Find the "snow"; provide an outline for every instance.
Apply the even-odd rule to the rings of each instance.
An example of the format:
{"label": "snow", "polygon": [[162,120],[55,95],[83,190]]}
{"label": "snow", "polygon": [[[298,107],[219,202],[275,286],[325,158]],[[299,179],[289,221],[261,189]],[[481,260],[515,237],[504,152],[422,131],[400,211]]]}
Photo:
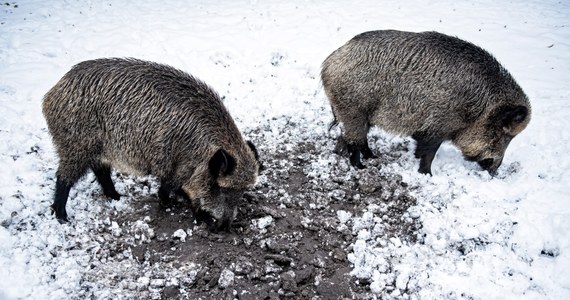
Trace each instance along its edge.
{"label": "snow", "polygon": [[[225,96],[225,102],[241,129],[258,127],[267,119],[275,118],[273,127],[290,115],[302,130],[326,136],[326,127],[319,125],[330,121],[330,110],[318,79],[320,64],[328,54],[359,32],[388,28],[413,31],[434,30],[461,37],[490,50],[513,75],[532,101],[533,113],[529,127],[513,140],[495,179],[463,160],[457,148],[444,143],[433,162],[433,178],[416,173],[418,163],[410,152],[396,163],[381,167],[383,173],[400,173],[418,201],[408,214],[422,223],[423,243],[409,243],[399,239],[385,240],[381,232],[382,212],[373,206],[362,212],[337,212],[342,224],[350,227],[357,238],[348,255],[355,280],[365,279],[371,282],[370,289],[381,298],[441,299],[446,298],[505,299],[570,299],[570,158],[570,86],[570,4],[563,1],[542,0],[516,1],[369,1],[347,2],[277,1],[28,1],[9,2],[0,6],[0,140],[0,224],[0,299],[33,299],[80,298],[84,270],[97,252],[98,242],[84,238],[97,222],[106,224],[113,235],[122,235],[118,223],[101,220],[103,210],[129,210],[125,199],[112,204],[92,199],[99,192],[90,174],[72,189],[68,211],[74,218],[74,226],[60,226],[48,212],[52,198],[57,160],[41,111],[41,98],[74,63],[98,57],[134,57],[170,64],[204,80]],[[383,136],[370,147],[377,151],[403,139],[373,129],[371,135]],[[326,178],[332,160],[325,156],[313,163],[308,173]],[[122,195],[128,186],[145,195],[150,192],[126,179],[117,188]],[[165,286],[164,280],[140,276],[139,285]],[[259,148],[292,147],[280,144],[277,128],[268,139],[276,142]],[[95,290],[100,299],[110,295],[111,291]],[[272,218],[256,224],[261,229],[271,224]],[[227,271],[224,280],[234,279]]]}
{"label": "snow", "polygon": [[227,269],[222,270],[218,283],[221,288],[226,288],[232,285],[234,281],[235,274],[230,270],[226,268]]}
{"label": "snow", "polygon": [[269,215],[264,217],[263,217],[253,220],[252,219],[252,223],[259,229],[262,230],[266,228],[271,225],[273,221],[273,217]]}
{"label": "snow", "polygon": [[178,229],[173,233],[173,237],[175,237],[179,239],[183,242],[185,242],[188,235],[183,229]]}

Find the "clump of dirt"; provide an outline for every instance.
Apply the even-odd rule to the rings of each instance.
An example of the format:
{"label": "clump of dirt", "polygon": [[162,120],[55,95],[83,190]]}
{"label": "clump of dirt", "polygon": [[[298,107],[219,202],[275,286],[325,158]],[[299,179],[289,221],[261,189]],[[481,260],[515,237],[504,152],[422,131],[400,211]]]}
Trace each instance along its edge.
{"label": "clump of dirt", "polygon": [[[393,158],[378,153],[381,158],[370,161],[367,169],[357,171],[350,167],[346,158],[332,154],[334,140],[327,136],[319,136],[304,132],[294,132],[295,124],[287,119],[278,123],[277,127],[262,126],[245,134],[259,147],[265,167],[254,189],[246,193],[230,233],[209,233],[204,225],[196,224],[189,206],[183,203],[168,209],[161,208],[155,196],[132,200],[129,212],[120,212],[99,226],[100,246],[93,253],[91,268],[83,285],[86,291],[101,285],[119,288],[126,297],[161,299],[364,299],[371,298],[368,283],[357,280],[349,274],[352,268],[346,254],[358,234],[339,220],[338,212],[349,212],[353,216],[360,216],[370,203],[382,206],[385,237],[396,236],[405,241],[414,242],[419,224],[402,217],[409,207],[416,204],[416,200],[406,192],[407,186],[399,175],[382,173],[379,168]],[[152,189],[156,189],[156,183],[144,181]],[[114,266],[116,271],[112,277],[108,273]]]}

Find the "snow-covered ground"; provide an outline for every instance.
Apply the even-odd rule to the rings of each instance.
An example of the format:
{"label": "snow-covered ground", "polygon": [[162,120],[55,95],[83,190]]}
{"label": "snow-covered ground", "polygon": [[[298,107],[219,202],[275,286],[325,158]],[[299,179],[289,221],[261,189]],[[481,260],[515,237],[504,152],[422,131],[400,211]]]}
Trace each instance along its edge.
{"label": "snow-covered ground", "polygon": [[[41,98],[72,65],[84,60],[101,57],[134,57],[170,64],[204,80],[225,96],[225,102],[241,129],[252,129],[271,117],[291,115],[308,131],[327,133],[322,125],[331,119],[330,111],[318,77],[320,65],[326,56],[353,36],[364,31],[389,28],[412,31],[435,30],[471,41],[490,51],[514,76],[530,98],[533,108],[531,124],[511,143],[497,178],[492,178],[472,164],[464,161],[457,149],[448,143],[442,147],[433,162],[433,178],[416,173],[417,162],[411,153],[396,163],[382,167],[382,171],[401,174],[419,203],[408,211],[408,217],[420,219],[424,238],[414,245],[396,238],[385,240],[375,237],[374,225],[382,221],[382,215],[374,205],[354,216],[350,224],[359,230],[349,255],[355,280],[369,280],[371,291],[393,296],[426,299],[457,298],[494,299],[570,299],[570,132],[570,2],[542,0],[528,1],[300,1],[8,1],[0,7],[0,202],[0,299],[50,299],[81,296],[78,287],[91,254],[73,247],[81,242],[91,216],[108,207],[94,201],[84,192],[92,182],[80,182],[81,194],[73,191],[68,211],[73,212],[77,225],[72,228],[59,225],[49,213],[54,185],[53,181],[57,160],[41,111]],[[384,136],[371,146],[374,151],[403,139],[375,130],[370,134]],[[384,287],[395,280],[396,288],[388,292]],[[273,144],[261,145],[262,149],[276,148],[278,141]],[[341,211],[338,216],[345,222],[346,213]],[[316,165],[315,170],[327,170]]]}

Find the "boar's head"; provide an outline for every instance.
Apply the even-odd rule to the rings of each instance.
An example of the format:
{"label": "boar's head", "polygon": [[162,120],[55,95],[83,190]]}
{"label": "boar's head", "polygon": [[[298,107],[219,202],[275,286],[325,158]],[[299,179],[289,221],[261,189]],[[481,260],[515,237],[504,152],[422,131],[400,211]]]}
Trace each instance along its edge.
{"label": "boar's head", "polygon": [[208,226],[209,230],[214,232],[221,231],[229,231],[232,223],[237,214],[237,207],[243,197],[245,191],[254,185],[261,166],[258,153],[253,143],[248,141],[246,147],[242,147],[236,151],[225,150],[220,148],[210,158],[201,177],[200,184],[190,183],[182,187],[182,190],[191,198],[196,218],[200,221],[204,221]]}
{"label": "boar's head", "polygon": [[501,164],[506,150],[511,140],[526,127],[530,119],[531,112],[529,107],[522,105],[503,105],[497,107],[468,127],[460,132],[454,137],[453,141],[460,149],[467,160],[476,161],[483,169],[488,171],[491,175],[495,175],[497,170]]}

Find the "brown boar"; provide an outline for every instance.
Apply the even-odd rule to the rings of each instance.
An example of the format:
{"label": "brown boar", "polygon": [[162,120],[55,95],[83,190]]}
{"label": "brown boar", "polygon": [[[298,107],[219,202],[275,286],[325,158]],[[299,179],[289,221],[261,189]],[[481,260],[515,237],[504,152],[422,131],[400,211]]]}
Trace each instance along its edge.
{"label": "brown boar", "polygon": [[391,30],[381,30],[359,34],[328,56],[322,65],[321,78],[335,118],[330,128],[339,122],[343,124],[343,134],[338,138],[337,151],[349,154],[351,165],[363,168],[360,157],[367,158],[375,157],[368,145],[367,134],[371,126],[377,126],[389,132],[410,136],[417,142],[415,156],[420,159],[419,173],[431,173],[431,164],[436,152],[443,141],[450,140],[460,149],[466,159],[477,162],[484,169],[493,174],[501,164],[509,141],[527,126],[531,115],[531,107],[527,96],[504,67],[490,54],[478,46],[454,37],[435,32],[414,33]]}
{"label": "brown boar", "polygon": [[190,198],[197,216],[210,215],[206,220],[211,230],[229,229],[237,211],[237,205],[245,190],[255,183],[260,163],[255,146],[250,142],[245,141],[217,93],[203,82],[186,73],[166,65],[133,59],[91,59],[77,64],[44,96],[43,112],[59,158],[59,166],[56,173],[55,199],[52,208],[61,223],[68,221],[66,205],[70,189],[89,169],[93,171],[106,196],[113,199],[120,199],[111,179],[111,167],[136,174],[152,174],[160,180],[158,196],[162,204],[168,204],[173,194]]}

